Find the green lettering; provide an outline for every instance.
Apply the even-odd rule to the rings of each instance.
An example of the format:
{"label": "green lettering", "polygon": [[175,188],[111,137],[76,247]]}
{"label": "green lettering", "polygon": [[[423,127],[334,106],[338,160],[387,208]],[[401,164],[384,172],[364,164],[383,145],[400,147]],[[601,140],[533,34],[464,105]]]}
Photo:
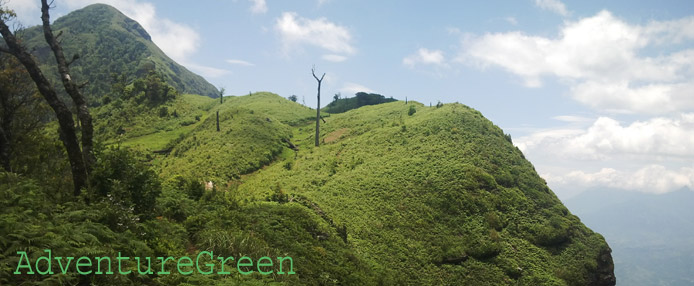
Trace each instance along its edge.
{"label": "green lettering", "polygon": [[[268,257],[261,257],[257,262],[257,269],[259,273],[263,275],[267,275],[273,273],[273,271],[271,268],[270,271],[263,271],[262,272],[261,267],[272,267],[273,265],[273,264],[272,260]],[[262,263],[263,260],[267,260],[269,262],[267,263]]]}
{"label": "green lettering", "polygon": [[[76,262],[76,269],[79,274],[83,275],[87,275],[92,273],[92,271],[90,268],[89,271],[83,271],[79,268],[82,267],[90,267],[91,269],[92,263],[92,262],[90,258],[86,257],[82,256],[84,257],[79,257]],[[82,263],[83,259],[87,261],[87,263]]]}
{"label": "green lettering", "polygon": [[230,272],[226,271],[224,271],[224,268],[225,264],[229,259],[234,260],[234,258],[232,257],[227,257],[225,258],[221,256],[219,256],[218,259],[219,261],[220,259],[221,263],[220,271],[216,273],[219,274],[227,274],[225,275],[231,274]]}
{"label": "green lettering", "polygon": [[[21,268],[27,268],[30,270],[25,274],[35,274],[31,266],[30,261],[25,251],[16,251],[18,252],[16,253],[20,255],[19,263],[16,269],[13,273],[14,274],[23,274],[18,270]],[[26,260],[26,264],[24,265],[23,266],[22,262],[24,258]]]}
{"label": "green lettering", "polygon": [[153,274],[153,272],[151,269],[151,257],[145,257],[148,263],[147,267],[148,267],[146,271],[142,272],[141,270],[140,261],[140,257],[135,257],[136,262],[137,260],[137,265],[138,273],[141,275],[149,274]]}
{"label": "green lettering", "polygon": [[277,258],[280,265],[279,268],[279,272],[278,270],[277,274],[286,274],[282,270],[282,263],[283,261],[288,259],[290,262],[290,268],[289,272],[286,273],[287,274],[291,275],[296,273],[293,271],[293,259],[290,257],[279,257]]}
{"label": "green lettering", "polygon": [[199,273],[206,275],[212,274],[214,266],[214,264],[210,263],[206,263],[205,265],[209,267],[210,267],[210,270],[208,272],[204,272],[200,269],[199,265],[199,261],[202,254],[207,253],[210,257],[211,260],[213,260],[213,252],[203,251],[199,253],[196,258],[196,267]]}
{"label": "green lettering", "polygon": [[[48,253],[48,257],[42,256],[37,259],[35,263],[36,272],[41,275],[50,275],[54,274],[52,270],[51,263],[51,251],[50,249],[46,249],[43,251]],[[43,260],[44,260],[46,261],[47,267],[46,271],[41,271],[39,268],[39,262]]]}
{"label": "green lettering", "polygon": [[[188,275],[192,274],[193,270],[187,271],[185,272],[181,270],[181,267],[192,267],[193,265],[192,259],[190,257],[184,256],[180,258],[179,259],[177,265],[178,272],[183,275]],[[184,260],[184,259],[190,262],[188,263],[182,264],[182,260]]]}
{"label": "green lettering", "polygon": [[62,257],[55,257],[55,258],[57,261],[62,274],[66,274],[68,269],[71,262],[74,258],[75,257],[67,257],[67,263],[65,267],[63,268],[61,260],[62,260]]}
{"label": "green lettering", "polygon": [[170,272],[166,271],[165,270],[165,263],[169,260],[173,260],[174,258],[170,256],[165,258],[163,257],[157,257],[162,261],[161,264],[161,271],[156,274],[170,274]]}
{"label": "green lettering", "polygon": [[129,257],[123,257],[121,256],[121,252],[118,252],[118,258],[117,256],[118,264],[118,268],[119,274],[124,275],[126,275],[132,272],[133,271],[129,270],[126,272],[122,271],[122,266],[121,264],[122,260],[129,260]]}
{"label": "green lettering", "polygon": [[[237,263],[237,270],[240,274],[244,275],[248,275],[255,271],[251,270],[249,271],[245,271],[241,270],[241,267],[251,267],[253,266],[253,262],[252,259],[246,256],[244,256],[239,259]],[[242,263],[243,260],[246,260],[250,262],[248,263]]]}
{"label": "green lettering", "polygon": [[111,261],[110,257],[95,257],[95,258],[97,261],[97,271],[93,274],[105,274],[101,272],[101,261],[106,260],[108,261],[108,271],[104,273],[107,274],[114,274],[111,270]]}

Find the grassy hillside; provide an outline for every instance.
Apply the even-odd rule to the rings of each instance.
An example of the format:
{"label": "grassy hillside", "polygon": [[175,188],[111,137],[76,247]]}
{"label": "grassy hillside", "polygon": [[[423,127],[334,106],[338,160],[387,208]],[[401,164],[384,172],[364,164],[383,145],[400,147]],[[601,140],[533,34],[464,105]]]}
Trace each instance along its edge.
{"label": "grassy hillside", "polygon": [[[64,281],[68,283],[187,285],[393,285],[611,285],[612,263],[604,238],[585,227],[578,218],[569,213],[503,132],[476,111],[460,104],[447,104],[440,108],[397,102],[368,106],[328,117],[322,126],[321,147],[313,147],[313,110],[270,93],[225,98],[223,105],[216,100],[192,95],[176,95],[156,105],[148,105],[149,94],[135,93],[129,97],[120,97],[95,111],[100,136],[113,147],[98,149],[98,167],[91,176],[92,189],[75,201],[69,188],[54,190],[54,178],[1,174],[0,187],[5,190],[0,197],[1,263],[0,284]],[[242,275],[227,261],[231,275],[121,275],[109,276],[68,274],[40,276],[10,274],[19,261],[15,251],[25,249],[34,260],[47,248],[66,254],[114,257],[119,251],[131,256],[195,256],[202,251],[212,251],[217,255],[254,258],[288,256],[293,258],[296,275]],[[220,131],[216,131],[216,113],[220,115]],[[118,146],[139,146],[133,152]],[[208,190],[203,185],[209,180],[215,185]]]}
{"label": "grassy hillside", "polygon": [[[92,104],[99,103],[99,98],[110,93],[113,84],[120,81],[129,82],[139,77],[146,76],[148,72],[154,71],[162,75],[166,82],[182,93],[198,94],[213,97],[218,96],[217,89],[200,76],[189,71],[169,58],[151,41],[151,37],[139,24],[112,7],[104,4],[94,4],[68,14],[55,20],[52,26],[54,33],[62,33],[61,40],[66,57],[71,58],[74,53],[81,57],[70,67],[73,78],[79,82],[89,81],[83,92]],[[34,49],[43,71],[56,82],[60,82],[52,52],[45,42],[40,26],[29,28],[22,32],[22,39],[27,46]]]}
{"label": "grassy hillside", "polygon": [[314,211],[324,214],[338,226],[346,226],[349,242],[376,269],[387,269],[381,279],[386,284],[454,284],[497,285],[519,283],[523,285],[583,285],[595,283],[597,272],[612,262],[598,262],[598,257],[610,251],[604,239],[584,226],[577,217],[571,215],[499,128],[488,121],[478,112],[460,104],[450,104],[440,108],[431,108],[416,104],[416,112],[409,117],[410,107],[398,102],[360,108],[330,117],[323,128],[322,147],[311,147],[313,129],[309,125],[299,129],[296,138],[302,151],[245,179],[238,188],[240,196],[260,200],[284,194],[290,203],[314,206]]}

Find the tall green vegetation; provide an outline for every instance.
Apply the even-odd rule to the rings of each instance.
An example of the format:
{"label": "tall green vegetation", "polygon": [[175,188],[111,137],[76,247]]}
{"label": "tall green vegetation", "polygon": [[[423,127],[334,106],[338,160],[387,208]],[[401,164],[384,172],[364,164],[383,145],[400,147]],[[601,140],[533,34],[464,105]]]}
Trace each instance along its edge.
{"label": "tall green vegetation", "polygon": [[[86,102],[78,87],[71,78],[69,67],[71,62],[67,62],[63,54],[62,48],[51,28],[49,14],[49,5],[46,0],[42,0],[42,27],[45,40],[53,51],[62,83],[65,90],[69,95],[77,111],[77,116],[81,124],[81,146],[78,140],[75,125],[71,112],[66,105],[58,96],[56,90],[45,76],[34,58],[23,44],[9,28],[6,22],[13,19],[14,15],[11,11],[7,11],[4,7],[0,8],[0,31],[7,46],[4,52],[10,53],[25,67],[41,94],[55,113],[60,127],[62,141],[67,152],[72,171],[74,194],[79,195],[82,188],[88,186],[88,176],[94,162],[93,151],[93,128],[91,116],[88,110]],[[75,56],[73,61],[79,57]]]}
{"label": "tall green vegetation", "polygon": [[[66,284],[141,285],[614,285],[610,250],[603,238],[586,227],[560,202],[502,130],[484,118],[480,112],[460,104],[441,104],[432,109],[415,102],[378,104],[388,100],[379,95],[358,94],[348,111],[328,117],[320,134],[319,126],[320,112],[270,93],[226,97],[218,104],[215,98],[180,93],[165,73],[145,63],[141,74],[110,74],[111,89],[94,110],[97,144],[93,147],[94,163],[84,190],[77,197],[71,185],[70,151],[65,136],[59,137],[55,129],[71,122],[70,141],[79,144],[72,113],[63,103],[21,46],[12,44],[13,35],[1,20],[0,27],[9,49],[13,51],[55,113],[58,122],[43,122],[16,143],[10,171],[0,172],[0,285]],[[48,249],[61,256],[116,257],[119,253],[133,257],[195,256],[204,250],[228,257],[292,256],[297,276],[242,275],[228,262],[229,275],[137,274],[137,264],[127,264],[128,275],[63,274],[45,275],[12,275],[19,261],[18,251],[26,251],[33,262]],[[9,75],[0,72],[0,92],[8,89],[2,82],[20,74],[8,60]],[[34,117],[25,115],[41,105],[26,105],[15,117],[27,122]],[[9,99],[25,98],[35,91],[12,85],[27,93]],[[3,9],[0,18],[4,21],[13,14]],[[154,259],[152,269],[162,269],[161,261]],[[103,19],[89,19],[88,25],[99,25]],[[320,79],[314,72],[320,100]],[[53,264],[53,272],[60,273],[59,265]],[[132,25],[130,32],[144,33]],[[10,130],[26,130],[13,125]]]}
{"label": "tall green vegetation", "polygon": [[345,112],[349,110],[358,108],[362,106],[379,104],[397,101],[392,98],[385,98],[383,95],[372,93],[359,92],[355,94],[355,97],[349,98],[341,98],[336,94],[334,98],[333,102],[329,103],[323,110],[330,113],[341,113]]}
{"label": "tall green vegetation", "polygon": [[[113,84],[111,74],[124,75],[129,82],[147,76],[151,71],[161,75],[163,81],[182,93],[190,93],[213,97],[218,95],[217,89],[207,81],[172,60],[153,43],[150,36],[141,25],[110,6],[102,4],[93,4],[57,19],[51,25],[56,34],[61,33],[63,49],[69,60],[75,53],[81,57],[71,65],[72,77],[88,84],[81,89],[91,105],[99,105],[100,97],[110,92]],[[27,47],[36,51],[35,55],[41,64],[46,77],[55,82],[60,82],[58,70],[45,63],[55,62],[45,41],[40,27],[30,27],[22,31],[22,39]]]}
{"label": "tall green vegetation", "polygon": [[24,68],[15,58],[7,54],[0,53],[0,166],[7,172],[17,171],[25,169],[16,164],[25,156],[30,155],[25,151],[28,149],[26,145],[32,136],[37,136],[43,127],[46,119],[43,114],[50,112],[38,93],[33,82]]}

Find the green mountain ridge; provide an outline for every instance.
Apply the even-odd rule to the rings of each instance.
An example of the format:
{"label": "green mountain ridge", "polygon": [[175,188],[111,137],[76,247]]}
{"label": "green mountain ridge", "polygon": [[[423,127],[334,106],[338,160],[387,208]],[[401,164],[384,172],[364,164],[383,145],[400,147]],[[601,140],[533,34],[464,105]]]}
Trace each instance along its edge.
{"label": "green mountain ridge", "polygon": [[[91,109],[95,119],[97,165],[90,177],[91,187],[75,199],[67,182],[69,170],[54,129],[43,133],[37,149],[47,151],[32,164],[56,166],[50,176],[0,172],[0,284],[209,285],[615,285],[610,247],[602,236],[588,228],[563,205],[503,131],[471,107],[456,103],[428,107],[418,103],[397,101],[354,108],[338,114],[325,114],[321,127],[320,146],[314,146],[315,110],[268,92],[224,97],[223,102],[183,89],[162,63],[164,57],[154,57],[156,64],[151,66],[141,52],[149,49],[146,31],[107,5],[93,5],[55,21],[55,30],[64,30],[65,44],[71,39],[84,38],[86,44],[113,39],[129,39],[133,41],[112,43],[121,56],[134,55],[128,62],[108,59],[105,64],[85,54],[75,76],[93,73],[95,86],[113,85],[99,63],[138,79],[126,80],[118,91],[94,89],[91,100],[110,94],[109,100]],[[125,264],[130,274],[106,275],[69,273],[50,275],[12,274],[19,262],[18,251],[26,251],[32,262],[45,253],[50,248],[56,256],[110,257],[114,262],[121,253],[133,257],[195,257],[205,251],[237,260],[222,262],[211,259],[218,271],[221,263],[231,273],[206,275],[194,270],[191,275],[169,273],[138,274],[138,264]],[[260,267],[235,267],[244,255],[256,260],[262,257],[292,257],[294,275],[260,274]],[[39,46],[36,28],[24,34]],[[154,68],[176,92],[160,82],[151,72]],[[153,258],[152,269],[163,269],[165,263]],[[110,37],[104,30],[121,35]],[[42,60],[48,70],[51,62]],[[246,276],[242,270],[255,272]]]}
{"label": "green mountain ridge", "polygon": [[[314,263],[315,249],[296,250],[278,241],[267,240],[274,234],[265,233],[266,251],[288,253],[300,264],[309,265],[306,276],[291,283],[313,284],[325,275],[343,283],[394,285],[411,284],[427,285],[469,283],[477,285],[609,285],[613,283],[610,250],[603,238],[586,227],[565,208],[506,135],[477,111],[460,104],[446,104],[440,108],[399,101],[362,107],[326,117],[322,126],[321,147],[313,147],[313,110],[270,93],[256,93],[245,96],[226,97],[223,104],[214,104],[188,132],[166,144],[171,148],[169,155],[155,155],[154,165],[165,181],[185,176],[203,182],[210,182],[229,197],[245,206],[264,209],[290,208],[306,217],[323,231],[304,230],[291,235],[304,238],[296,242],[327,250],[318,237],[335,238],[334,252],[347,251],[353,258],[349,263],[328,255],[344,264],[338,270]],[[215,230],[208,237],[225,233],[222,226],[206,226]],[[220,131],[216,132],[216,111],[220,114]],[[271,215],[265,219],[284,221],[281,215]],[[355,272],[345,281],[343,269]],[[288,227],[286,220],[272,229]],[[145,144],[140,146],[150,151],[154,149]]]}
{"label": "green mountain ridge", "polygon": [[[203,78],[175,62],[162,52],[152,41],[150,36],[140,24],[124,15],[116,9],[106,4],[92,4],[82,9],[74,11],[54,21],[52,27],[56,34],[60,33],[63,47],[66,57],[71,58],[74,53],[81,57],[71,65],[72,77],[79,82],[89,81],[83,92],[92,104],[98,103],[101,97],[110,93],[112,84],[117,81],[130,81],[154,71],[162,75],[165,81],[180,92],[197,94],[213,97],[218,97],[218,90]],[[45,73],[56,83],[60,83],[52,52],[44,40],[41,26],[35,26],[22,31],[21,37],[27,47],[33,49]]]}

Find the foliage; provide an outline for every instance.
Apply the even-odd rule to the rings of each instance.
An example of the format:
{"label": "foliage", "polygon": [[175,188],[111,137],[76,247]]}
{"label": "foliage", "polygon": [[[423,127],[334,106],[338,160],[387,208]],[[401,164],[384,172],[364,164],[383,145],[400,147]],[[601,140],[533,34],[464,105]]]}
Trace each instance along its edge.
{"label": "foliage", "polygon": [[346,225],[348,242],[356,247],[370,265],[383,265],[386,270],[379,274],[384,284],[441,284],[447,281],[457,284],[478,284],[482,281],[490,285],[509,284],[532,285],[536,283],[582,285],[588,284],[596,268],[597,257],[607,246],[601,236],[587,229],[578,218],[570,214],[500,129],[487,120],[477,111],[459,104],[441,105],[437,108],[427,108],[415,103],[417,116],[408,116],[411,106],[395,103],[367,106],[327,118],[323,140],[327,143],[318,148],[310,148],[313,130],[309,124],[296,130],[295,135],[300,150],[295,159],[285,158],[291,168],[281,161],[244,178],[237,192],[250,200],[281,200],[285,195],[291,202],[303,198],[311,202],[306,205],[316,213],[324,215],[337,226]]}
{"label": "foliage", "polygon": [[[77,53],[81,58],[71,65],[72,78],[79,82],[88,81],[89,83],[83,90],[88,102],[93,105],[100,103],[99,98],[112,92],[112,85],[115,81],[111,74],[124,75],[126,83],[146,76],[152,71],[162,75],[162,79],[176,90],[183,92],[215,97],[218,93],[215,87],[197,75],[171,60],[152,41],[148,33],[136,22],[128,18],[114,8],[103,4],[94,4],[57,19],[51,26],[56,33],[64,33],[61,37],[63,49],[68,57]],[[30,49],[35,49],[38,62],[43,64],[42,68],[47,76],[55,82],[60,82],[51,52],[43,38],[41,27],[32,27],[22,31],[23,40]]]}
{"label": "foliage", "polygon": [[355,97],[349,98],[340,98],[340,96],[336,94],[334,98],[334,101],[327,105],[323,110],[330,113],[342,113],[354,109],[358,108],[362,106],[373,105],[397,101],[391,97],[392,98],[385,98],[383,95],[372,93],[359,92],[355,94]]}
{"label": "foliage", "polygon": [[91,181],[93,188],[94,195],[99,198],[105,199],[110,201],[116,205],[121,206],[125,209],[132,208],[134,214],[147,219],[151,218],[154,208],[155,201],[160,192],[160,183],[157,174],[147,166],[142,163],[134,154],[125,149],[115,148],[111,148],[97,153],[97,164],[92,172]]}

